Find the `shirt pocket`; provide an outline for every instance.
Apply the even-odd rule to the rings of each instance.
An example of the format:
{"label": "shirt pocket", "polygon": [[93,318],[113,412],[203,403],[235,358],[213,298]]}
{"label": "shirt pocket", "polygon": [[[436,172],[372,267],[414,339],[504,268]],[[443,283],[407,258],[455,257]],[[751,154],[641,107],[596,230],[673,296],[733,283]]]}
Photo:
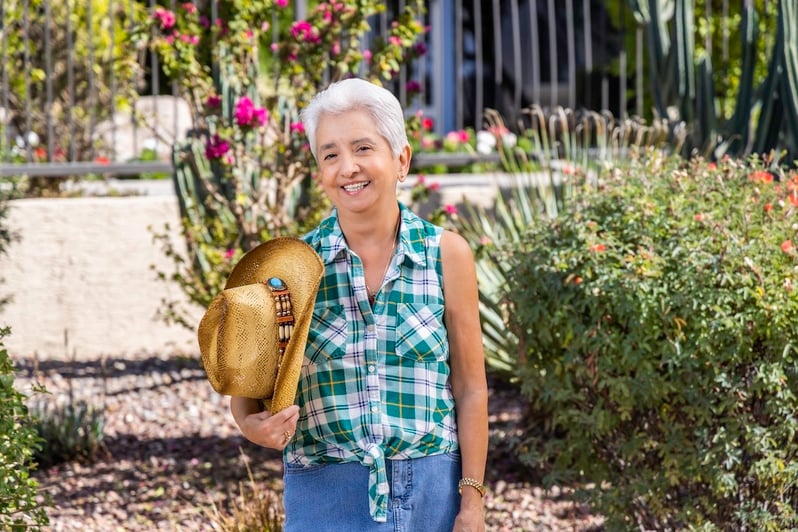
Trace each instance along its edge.
{"label": "shirt pocket", "polygon": [[403,303],[398,306],[396,329],[396,344],[395,348],[397,356],[419,362],[425,363],[442,361],[448,359],[448,343],[446,330],[443,321],[444,306],[440,304],[423,304]]}
{"label": "shirt pocket", "polygon": [[347,323],[343,305],[325,305],[314,308],[313,318],[311,322],[305,354],[311,363],[321,363],[328,360],[343,357],[346,351],[347,329]]}

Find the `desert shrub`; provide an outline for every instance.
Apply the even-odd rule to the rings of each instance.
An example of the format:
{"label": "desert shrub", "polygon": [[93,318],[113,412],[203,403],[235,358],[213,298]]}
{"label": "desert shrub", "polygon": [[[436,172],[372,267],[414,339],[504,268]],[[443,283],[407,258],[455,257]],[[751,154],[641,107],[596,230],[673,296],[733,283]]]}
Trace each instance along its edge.
{"label": "desert shrub", "polygon": [[0,529],[8,530],[38,529],[49,524],[44,504],[37,498],[38,482],[30,475],[35,466],[33,456],[36,450],[40,448],[41,440],[37,434],[25,403],[27,397],[15,388],[14,367],[7,351],[3,346],[2,339],[10,333],[9,328],[2,328],[0,334]]}
{"label": "desert shrub", "polygon": [[604,176],[597,192],[585,195],[555,218],[532,227],[508,256],[509,327],[518,332],[525,358],[521,371],[522,390],[541,423],[529,426],[518,454],[529,465],[548,467],[547,483],[576,482],[595,510],[607,517],[607,529],[669,529],[780,530],[798,526],[798,397],[798,296],[796,282],[798,267],[798,173],[767,169],[760,161],[705,164],[699,160],[688,162],[649,151]]}
{"label": "desert shrub", "polygon": [[36,423],[36,429],[41,439],[41,445],[35,457],[40,467],[46,467],[73,460],[88,462],[94,461],[105,448],[104,441],[105,413],[104,409],[83,401],[70,398],[67,402],[61,403],[50,401],[35,404],[32,410]]}
{"label": "desert shrub", "polygon": [[678,144],[684,138],[668,139],[668,126],[663,120],[649,124],[627,118],[616,119],[612,115],[558,108],[547,114],[540,106],[533,106],[525,110],[518,136],[511,133],[499,114],[489,110],[486,114],[487,130],[480,132],[484,143],[487,135],[493,136],[492,144],[500,156],[507,190],[497,181],[493,205],[486,208],[464,197],[462,215],[451,216],[451,226],[471,243],[476,256],[479,282],[480,315],[488,368],[496,375],[508,381],[516,381],[519,355],[519,347],[517,335],[506,327],[507,309],[502,297],[509,266],[504,256],[496,251],[520,240],[524,232],[542,221],[557,216],[574,199],[593,192],[595,182],[604,174],[626,159],[630,149],[649,147],[678,150]]}
{"label": "desert shrub", "polygon": [[275,492],[263,486],[256,482],[246,457],[244,457],[249,479],[247,488],[244,482],[239,483],[239,495],[231,495],[230,510],[226,511],[220,508],[217,504],[213,503],[204,512],[212,524],[214,529],[224,532],[281,532],[283,528],[284,516],[281,499]]}

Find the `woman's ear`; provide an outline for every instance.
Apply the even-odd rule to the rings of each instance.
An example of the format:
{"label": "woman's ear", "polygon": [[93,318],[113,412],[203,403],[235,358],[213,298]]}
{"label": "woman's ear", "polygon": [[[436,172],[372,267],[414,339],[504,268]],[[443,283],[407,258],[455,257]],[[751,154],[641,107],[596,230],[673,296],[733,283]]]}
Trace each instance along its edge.
{"label": "woman's ear", "polygon": [[410,145],[406,144],[399,154],[399,175],[402,181],[407,176],[410,170],[410,165],[412,157],[412,149]]}

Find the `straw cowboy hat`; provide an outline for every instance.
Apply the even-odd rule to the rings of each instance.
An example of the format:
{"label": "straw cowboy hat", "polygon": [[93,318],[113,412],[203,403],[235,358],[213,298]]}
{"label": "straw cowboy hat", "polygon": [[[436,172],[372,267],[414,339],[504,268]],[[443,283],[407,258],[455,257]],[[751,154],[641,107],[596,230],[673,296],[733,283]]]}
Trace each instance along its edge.
{"label": "straw cowboy hat", "polygon": [[198,329],[198,339],[204,368],[212,386],[218,393],[260,399],[273,414],[293,404],[297,387],[316,296],[324,269],[323,263],[318,255],[306,242],[293,238],[276,238],[258,246],[244,255],[234,268],[223,291],[214,298],[200,322]]}

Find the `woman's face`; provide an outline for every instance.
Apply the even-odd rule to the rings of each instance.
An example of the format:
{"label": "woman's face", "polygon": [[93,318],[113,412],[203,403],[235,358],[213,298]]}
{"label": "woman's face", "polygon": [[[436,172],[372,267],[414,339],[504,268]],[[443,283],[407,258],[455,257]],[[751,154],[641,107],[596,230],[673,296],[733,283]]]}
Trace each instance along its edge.
{"label": "woman's face", "polygon": [[320,184],[332,203],[340,210],[362,212],[376,206],[387,206],[396,202],[396,186],[399,175],[406,175],[409,166],[410,152],[409,146],[395,158],[388,142],[378,131],[376,125],[365,111],[353,110],[340,114],[324,114],[320,117],[316,132],[317,154],[320,173]]}

